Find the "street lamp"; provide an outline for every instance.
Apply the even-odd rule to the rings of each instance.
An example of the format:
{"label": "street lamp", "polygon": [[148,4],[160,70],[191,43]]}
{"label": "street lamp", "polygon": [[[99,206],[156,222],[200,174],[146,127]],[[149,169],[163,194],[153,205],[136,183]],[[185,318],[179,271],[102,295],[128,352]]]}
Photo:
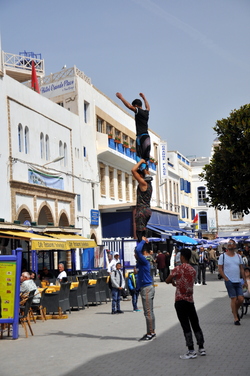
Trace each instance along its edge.
{"label": "street lamp", "polygon": [[53,160],[49,162],[48,162],[41,167],[44,167],[49,164],[60,161],[60,160],[64,159],[64,156],[60,156],[58,157]]}

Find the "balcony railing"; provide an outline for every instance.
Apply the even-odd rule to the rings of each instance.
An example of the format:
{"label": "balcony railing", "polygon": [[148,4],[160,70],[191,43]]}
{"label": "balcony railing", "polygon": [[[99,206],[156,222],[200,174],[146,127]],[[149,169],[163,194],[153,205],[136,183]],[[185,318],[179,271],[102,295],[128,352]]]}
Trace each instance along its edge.
{"label": "balcony railing", "polygon": [[4,52],[3,53],[3,63],[6,68],[13,68],[22,70],[31,71],[32,67],[32,60],[34,61],[37,74],[44,74],[44,60],[35,58],[31,58],[26,56],[21,55],[17,55]]}
{"label": "balcony railing", "polygon": [[[108,140],[108,144],[110,148],[117,151],[136,161],[136,152],[132,151],[131,150],[130,148],[126,147],[121,143],[120,142],[116,142],[116,140],[112,138],[109,138]],[[156,164],[151,162],[149,162],[149,168],[150,168],[155,171],[156,171]]]}

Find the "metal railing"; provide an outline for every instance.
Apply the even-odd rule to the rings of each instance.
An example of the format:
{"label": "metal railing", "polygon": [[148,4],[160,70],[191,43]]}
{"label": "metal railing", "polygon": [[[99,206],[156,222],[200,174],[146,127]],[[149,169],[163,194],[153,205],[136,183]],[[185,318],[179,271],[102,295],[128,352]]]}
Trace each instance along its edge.
{"label": "metal railing", "polygon": [[3,53],[3,64],[5,68],[13,68],[23,70],[27,70],[31,71],[32,67],[32,61],[34,61],[36,70],[36,72],[40,74],[44,74],[44,60],[40,59],[32,58],[25,56],[12,54],[4,52]]}

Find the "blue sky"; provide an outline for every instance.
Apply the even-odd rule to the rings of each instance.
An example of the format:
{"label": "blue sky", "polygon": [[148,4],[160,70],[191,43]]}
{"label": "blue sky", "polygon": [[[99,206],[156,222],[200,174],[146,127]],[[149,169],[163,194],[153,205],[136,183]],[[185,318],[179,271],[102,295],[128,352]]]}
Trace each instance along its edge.
{"label": "blue sky", "polygon": [[68,68],[75,65],[87,75],[95,86],[112,99],[121,104],[114,94],[119,90],[129,102],[138,97],[138,92],[144,92],[151,106],[149,126],[168,143],[168,150],[177,150],[186,156],[209,156],[215,134],[212,128],[218,120],[229,116],[232,110],[250,102],[250,51],[249,47],[250,33],[250,0],[71,0],[43,0],[43,2],[32,2],[25,0],[0,0],[0,27],[3,51],[16,54],[24,50],[40,53],[45,60],[46,75],[59,71],[65,64]]}

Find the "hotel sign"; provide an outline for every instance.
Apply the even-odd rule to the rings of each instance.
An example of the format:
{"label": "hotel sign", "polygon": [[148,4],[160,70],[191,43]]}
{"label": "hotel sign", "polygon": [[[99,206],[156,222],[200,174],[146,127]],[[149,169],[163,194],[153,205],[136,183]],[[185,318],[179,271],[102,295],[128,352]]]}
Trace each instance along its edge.
{"label": "hotel sign", "polygon": [[73,78],[70,78],[44,85],[40,87],[40,91],[42,95],[48,98],[50,98],[61,95],[67,93],[76,91],[75,90],[75,78],[71,77]]}

